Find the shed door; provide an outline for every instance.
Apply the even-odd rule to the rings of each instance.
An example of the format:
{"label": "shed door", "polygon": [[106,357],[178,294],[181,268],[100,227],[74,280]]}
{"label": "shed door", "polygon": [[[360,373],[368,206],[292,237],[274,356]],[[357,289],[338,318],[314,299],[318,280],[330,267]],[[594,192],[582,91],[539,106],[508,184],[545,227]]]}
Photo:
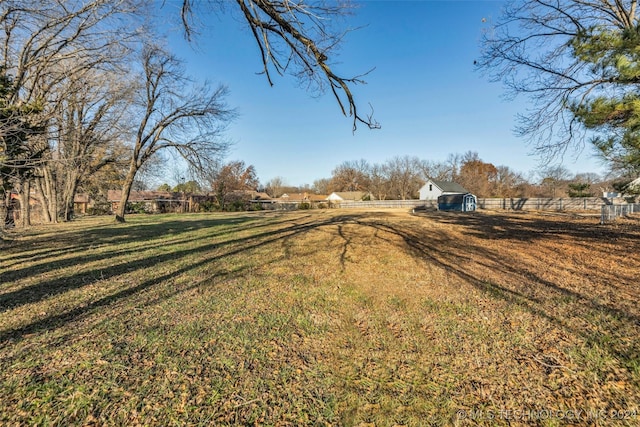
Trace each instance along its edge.
{"label": "shed door", "polygon": [[469,194],[464,196],[464,211],[468,212],[471,211],[475,211],[476,207],[476,203],[475,198],[473,195]]}

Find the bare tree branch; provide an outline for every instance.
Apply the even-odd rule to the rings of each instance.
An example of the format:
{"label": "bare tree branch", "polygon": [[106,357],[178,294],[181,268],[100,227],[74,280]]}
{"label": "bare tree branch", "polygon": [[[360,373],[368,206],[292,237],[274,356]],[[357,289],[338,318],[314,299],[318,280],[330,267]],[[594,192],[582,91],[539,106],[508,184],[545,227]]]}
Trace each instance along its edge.
{"label": "bare tree branch", "polygon": [[[264,73],[270,85],[273,85],[272,70],[279,74],[290,73],[321,91],[328,87],[335,98],[343,115],[353,117],[353,130],[356,130],[359,123],[374,129],[380,128],[380,124],[372,118],[372,114],[364,116],[359,113],[352,90],[352,86],[366,83],[361,78],[369,72],[353,77],[344,77],[335,72],[328,61],[346,33],[335,31],[332,26],[334,20],[348,12],[350,7],[348,2],[328,2],[320,1],[312,2],[285,0],[235,0],[251,31],[259,49]],[[191,34],[191,27],[188,14],[183,13],[191,10],[192,0],[183,0],[182,17],[187,35]]]}
{"label": "bare tree branch", "polygon": [[615,46],[605,47],[607,34],[620,34],[626,31],[637,31],[636,0],[541,0],[521,1],[509,1],[499,20],[484,32],[482,41],[483,53],[476,63],[478,69],[494,81],[503,82],[509,97],[526,96],[531,102],[531,108],[518,116],[517,134],[528,139],[537,153],[547,161],[564,155],[570,150],[581,151],[589,132],[575,116],[573,112],[577,106],[586,105],[598,96],[622,96],[626,93],[635,92],[640,76],[623,76],[617,68],[618,54]]}

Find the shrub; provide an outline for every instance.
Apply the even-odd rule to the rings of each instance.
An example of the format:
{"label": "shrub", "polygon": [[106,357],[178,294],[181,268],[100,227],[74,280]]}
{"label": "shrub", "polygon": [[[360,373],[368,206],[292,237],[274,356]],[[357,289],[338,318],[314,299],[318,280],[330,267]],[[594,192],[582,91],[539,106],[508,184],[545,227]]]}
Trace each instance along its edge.
{"label": "shrub", "polygon": [[134,214],[147,213],[147,207],[145,203],[143,202],[127,202],[125,212]]}
{"label": "shrub", "polygon": [[234,200],[234,201],[228,204],[227,205],[225,210],[232,212],[238,212],[246,210],[246,203],[242,200]]}
{"label": "shrub", "polygon": [[87,208],[86,214],[89,215],[107,215],[111,213],[111,206],[110,204],[106,202],[102,202],[100,203],[96,202],[92,207]]}
{"label": "shrub", "polygon": [[200,208],[199,206],[200,211],[205,212],[210,212],[219,211],[220,207],[218,203],[214,201],[208,200],[207,200],[200,203]]}

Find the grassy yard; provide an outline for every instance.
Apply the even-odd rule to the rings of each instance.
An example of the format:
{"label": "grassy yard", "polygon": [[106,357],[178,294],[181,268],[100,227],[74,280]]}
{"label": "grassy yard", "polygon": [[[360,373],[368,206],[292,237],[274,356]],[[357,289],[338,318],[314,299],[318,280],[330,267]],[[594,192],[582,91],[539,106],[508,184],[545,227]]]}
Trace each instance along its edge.
{"label": "grassy yard", "polygon": [[0,425],[319,425],[371,426],[478,425],[638,425],[640,421],[640,221],[629,220],[599,226],[597,219],[535,214],[476,213],[472,214],[425,213],[414,215],[398,210],[377,211],[319,210],[306,212],[130,216],[126,224],[114,224],[111,218],[90,218],[15,234],[0,250]]}

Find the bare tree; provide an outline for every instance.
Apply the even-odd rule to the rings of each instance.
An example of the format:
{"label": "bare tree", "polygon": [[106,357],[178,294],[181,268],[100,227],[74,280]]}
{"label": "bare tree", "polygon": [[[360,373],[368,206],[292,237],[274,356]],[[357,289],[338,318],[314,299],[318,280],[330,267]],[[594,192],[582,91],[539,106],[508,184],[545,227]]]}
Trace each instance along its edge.
{"label": "bare tree", "polygon": [[442,174],[446,180],[451,181],[455,181],[458,179],[461,166],[463,159],[461,154],[457,153],[453,154],[449,154],[445,162],[445,168]]}
{"label": "bare tree", "polygon": [[131,113],[138,124],[133,133],[133,141],[129,167],[122,189],[122,196],[115,219],[123,223],[128,198],[137,173],[145,162],[161,150],[170,150],[185,159],[193,170],[203,172],[216,163],[228,147],[228,143],[220,139],[220,134],[234,113],[223,102],[228,90],[222,86],[212,89],[208,82],[201,86],[194,86],[185,75],[180,63],[176,58],[157,46],[150,45],[141,52],[142,69],[141,84],[138,90],[137,108]]}
{"label": "bare tree", "polygon": [[107,68],[106,60],[115,56],[122,57],[129,52],[127,43],[139,40],[139,31],[132,21],[133,17],[144,10],[137,0],[93,0],[81,2],[65,2],[53,0],[3,0],[0,10],[0,21],[3,31],[0,48],[0,68],[12,76],[15,90],[9,104],[18,106],[38,102],[46,110],[51,102],[56,102],[49,97],[72,76],[101,64],[102,68]]}
{"label": "bare tree", "polygon": [[[56,139],[51,138],[51,142],[55,143],[56,161],[48,163],[42,170],[41,177],[47,177],[54,173],[58,178],[58,184],[61,189],[61,201],[64,220],[71,220],[74,214],[74,200],[78,187],[89,176],[94,174],[110,163],[124,162],[126,159],[119,143],[122,135],[121,123],[125,122],[125,115],[132,100],[129,95],[130,85],[114,73],[93,69],[89,69],[73,77],[57,91],[59,98],[56,104],[56,113],[51,121],[52,127],[58,129]],[[50,199],[56,195],[43,191]],[[47,167],[55,167],[55,172],[47,171]],[[43,206],[47,206],[46,200],[42,200]],[[54,209],[50,215],[57,214]]]}
{"label": "bare tree", "polygon": [[541,180],[541,186],[545,192],[545,197],[552,197],[554,198],[560,196],[571,177],[570,171],[563,166],[559,165],[553,165],[539,171],[539,173]]}
{"label": "bare tree", "polygon": [[614,101],[609,107],[618,104],[629,95],[636,96],[639,79],[637,50],[639,45],[638,35],[637,0],[522,0],[509,2],[498,21],[484,32],[482,57],[475,63],[493,80],[503,82],[510,96],[525,95],[532,103],[529,111],[519,116],[518,134],[527,138],[542,157],[547,160],[564,155],[569,148],[582,149],[586,137],[593,136],[593,132],[603,131],[604,139],[592,139],[595,145],[608,141],[620,142],[615,134],[616,126],[626,123],[634,109],[631,102],[619,109],[597,117],[605,108],[597,103],[603,100]]}
{"label": "bare tree", "polygon": [[378,200],[385,200],[391,192],[391,186],[389,176],[389,171],[385,164],[373,164],[370,170],[370,185],[369,189],[374,197]]}
{"label": "bare tree", "polygon": [[[106,58],[122,57],[128,52],[127,44],[138,37],[137,26],[132,24],[136,14],[142,13],[144,2],[136,0],[91,0],[80,2],[68,2],[53,0],[3,0],[0,4],[0,26],[2,30],[0,38],[0,70],[12,77],[12,90],[6,101],[8,107],[16,111],[28,107],[38,111],[36,127],[41,129],[40,135],[25,140],[26,152],[31,153],[28,162],[22,162],[21,166],[26,172],[19,175],[14,185],[18,188],[29,187],[34,179],[41,195],[46,191],[49,196],[49,203],[44,203],[44,214],[55,220],[57,214],[55,200],[55,177],[45,175],[51,170],[47,167],[60,156],[55,152],[57,136],[51,133],[52,123],[61,94],[67,93],[63,88],[70,80],[89,69],[95,68],[99,64],[104,69],[108,68]],[[22,215],[26,225],[29,221],[28,211]],[[7,131],[5,124],[0,124],[0,134]],[[23,202],[24,208],[28,209],[29,203]]]}
{"label": "bare tree", "polygon": [[[358,122],[373,129],[381,127],[371,116],[363,116],[358,110],[351,87],[358,84],[363,84],[362,76],[344,77],[335,72],[329,61],[347,32],[335,28],[336,21],[351,10],[351,6],[348,1],[331,2],[325,1],[256,0],[236,0],[237,5],[250,29],[259,48],[264,72],[269,84],[273,85],[272,72],[279,74],[291,73],[308,85],[313,90],[323,91],[328,88],[335,97],[343,114],[353,118],[353,131],[357,129]],[[193,34],[193,9],[198,3],[193,0],[183,0],[182,17],[187,38]],[[211,0],[209,4],[216,3]]]}
{"label": "bare tree", "polygon": [[439,162],[427,160],[421,160],[420,165],[421,178],[425,181],[429,179],[442,180],[450,180],[451,178],[450,167],[443,162]]}
{"label": "bare tree", "polygon": [[528,184],[527,180],[521,174],[510,169],[508,166],[501,165],[496,167],[497,173],[495,181],[494,193],[493,196],[502,197],[524,197],[527,190]]}
{"label": "bare tree", "polygon": [[592,185],[594,184],[601,183],[603,180],[600,174],[592,172],[586,172],[582,173],[576,173],[574,177],[574,181],[578,182],[585,183]]}
{"label": "bare tree", "polygon": [[330,192],[330,185],[331,187],[330,179],[326,178],[322,178],[315,180],[313,183],[312,189],[315,193],[320,194],[329,194]]}
{"label": "bare tree", "polygon": [[403,200],[415,198],[419,189],[423,183],[421,172],[421,160],[414,156],[396,156],[385,163],[391,190],[390,194],[393,198],[397,198]]}
{"label": "bare tree", "polygon": [[346,161],[339,165],[333,170],[329,189],[332,191],[368,191],[369,187],[369,173],[370,167],[367,161],[363,159],[356,161]]}
{"label": "bare tree", "polygon": [[210,185],[215,195],[221,210],[226,210],[230,196],[235,195],[235,199],[244,202],[251,198],[248,192],[256,191],[258,185],[258,181],[254,165],[246,166],[243,161],[232,161],[222,166],[218,172],[212,177]]}
{"label": "bare tree", "polygon": [[279,197],[284,193],[283,189],[286,185],[286,184],[283,178],[278,176],[273,178],[267,182],[265,186],[265,190],[269,195],[271,197],[275,198]]}

